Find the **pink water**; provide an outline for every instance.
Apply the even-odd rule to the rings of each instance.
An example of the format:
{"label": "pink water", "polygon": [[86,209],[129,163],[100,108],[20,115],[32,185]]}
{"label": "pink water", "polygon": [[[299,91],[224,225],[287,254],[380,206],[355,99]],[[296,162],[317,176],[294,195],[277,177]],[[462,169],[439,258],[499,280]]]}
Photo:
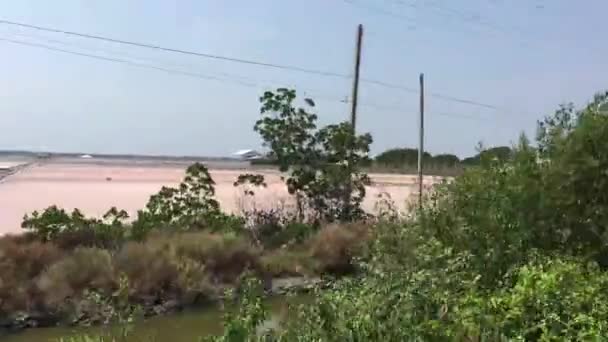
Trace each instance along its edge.
{"label": "pink water", "polygon": [[[124,209],[132,215],[145,206],[149,196],[158,191],[163,185],[172,186],[178,184],[184,174],[184,168],[173,166],[152,166],[138,167],[134,166],[59,164],[32,165],[22,171],[3,180],[0,184],[0,234],[21,232],[20,225],[24,214],[37,210],[41,210],[54,204],[69,210],[79,207],[86,215],[100,216],[113,206]],[[288,194],[279,174],[273,171],[257,172],[265,175],[268,188],[256,191],[255,200],[242,195],[243,189],[233,187],[234,180],[244,171],[236,170],[211,170],[211,174],[216,183],[216,197],[225,211],[233,213],[252,206],[267,208],[292,205],[292,199]],[[379,192],[387,192],[400,209],[405,209],[406,201],[411,193],[415,191],[415,177],[404,175],[386,175],[371,175],[373,181],[377,184],[369,188],[364,207],[367,211],[373,211]]]}

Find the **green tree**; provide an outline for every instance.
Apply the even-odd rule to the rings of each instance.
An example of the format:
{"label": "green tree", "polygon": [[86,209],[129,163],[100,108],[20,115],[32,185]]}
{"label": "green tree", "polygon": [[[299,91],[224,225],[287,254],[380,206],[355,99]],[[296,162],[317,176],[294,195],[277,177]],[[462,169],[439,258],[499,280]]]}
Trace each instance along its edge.
{"label": "green tree", "polygon": [[317,115],[309,112],[314,105],[314,101],[306,101],[309,108],[295,107],[296,91],[279,87],[276,92],[267,91],[260,99],[262,104],[261,111],[263,117],[256,122],[254,128],[261,136],[265,144],[272,152],[282,172],[287,172],[288,176],[285,180],[289,193],[295,196],[298,204],[298,214],[303,220],[308,208],[313,211],[315,220],[352,220],[361,215],[360,203],[365,194],[365,185],[370,183],[367,175],[359,171],[367,156],[372,139],[370,134],[357,136],[348,122],[317,129]]}

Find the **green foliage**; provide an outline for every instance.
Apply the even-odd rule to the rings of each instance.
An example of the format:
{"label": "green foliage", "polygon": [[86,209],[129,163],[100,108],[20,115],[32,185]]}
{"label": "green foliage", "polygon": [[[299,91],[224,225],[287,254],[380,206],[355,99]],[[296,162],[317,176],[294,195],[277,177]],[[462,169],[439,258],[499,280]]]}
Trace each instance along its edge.
{"label": "green foliage", "polygon": [[268,311],[264,305],[262,299],[262,288],[260,282],[249,278],[241,288],[238,294],[238,301],[239,309],[236,313],[228,311],[225,313],[223,334],[219,336],[208,336],[200,340],[206,342],[234,342],[273,341],[263,336],[271,332],[266,332],[260,333],[259,329],[268,318]]}
{"label": "green foliage", "polygon": [[546,169],[544,180],[545,187],[554,190],[547,193],[547,201],[551,203],[553,214],[547,219],[551,225],[558,226],[564,241],[570,248],[576,251],[595,254],[601,261],[603,265],[608,265],[608,229],[608,212],[607,208],[608,204],[606,173],[608,169],[608,144],[605,138],[608,133],[608,115],[597,111],[601,104],[608,103],[608,93],[597,95],[593,102],[582,111],[574,112],[571,106],[560,108],[553,118],[548,118],[540,125],[539,134],[540,157],[544,162]]}
{"label": "green foliage", "polygon": [[[480,153],[480,163],[453,181],[440,186],[426,199],[423,209],[410,221],[398,224],[381,224],[374,228],[370,257],[359,266],[367,271],[364,279],[343,281],[336,289],[323,293],[314,305],[297,308],[297,318],[283,323],[270,340],[359,341],[601,341],[608,335],[607,272],[596,263],[606,266],[606,182],[605,171],[608,167],[608,146],[604,146],[608,131],[608,118],[597,109],[608,102],[607,93],[596,97],[590,106],[579,112],[565,106],[541,125],[537,149],[523,136],[514,150],[499,149],[497,155]],[[233,341],[253,341],[254,334]]]}
{"label": "green foliage", "polygon": [[550,238],[555,238],[551,229],[541,223],[546,213],[543,208],[545,203],[541,178],[541,167],[536,161],[536,155],[525,139],[522,139],[513,162],[507,165],[494,161],[485,164],[481,167],[469,169],[455,181],[438,186],[431,195],[422,213],[426,229],[444,243],[460,251],[470,251],[473,256],[472,262],[482,271],[484,281],[491,283],[498,280],[503,273],[526,254],[521,251],[551,246]]}
{"label": "green foliage", "polygon": [[[333,289],[320,293],[315,304],[296,308],[295,318],[282,322],[278,328],[260,333],[268,317],[255,284],[246,285],[240,299],[241,313],[227,315],[223,334],[207,341],[560,341],[602,341],[608,334],[608,248],[608,196],[608,144],[608,117],[600,109],[608,103],[608,92],[595,97],[593,102],[581,111],[575,111],[573,106],[564,106],[539,125],[538,144],[534,147],[523,135],[515,148],[501,147],[480,152],[474,166],[452,181],[440,185],[426,198],[422,209],[405,222],[394,219],[380,222],[360,234],[355,227],[326,227],[310,241],[310,254],[318,261],[325,262],[314,266],[335,272],[346,266],[363,270],[364,278],[342,279]],[[278,113],[278,117],[261,119],[256,126],[294,182],[291,186],[305,194],[330,171],[325,166],[348,158],[348,126],[316,130],[315,117],[303,110],[293,108],[294,92],[281,90],[263,96],[263,110]],[[281,259],[301,260],[299,255],[287,255],[280,249],[262,259],[264,270],[297,272],[281,265]],[[362,258],[354,255],[351,247],[363,240],[369,242]]]}
{"label": "green foliage", "polygon": [[293,105],[297,95],[294,90],[281,88],[274,92],[267,92],[260,98],[262,118],[256,122],[254,128],[261,136],[265,143],[271,150],[282,172],[289,172],[286,182],[289,193],[297,197],[300,220],[304,219],[306,208],[311,209],[314,213],[313,219],[332,221],[337,220],[346,221],[355,219],[361,216],[360,204],[365,194],[365,185],[370,183],[368,176],[358,170],[366,160],[372,140],[369,134],[357,136],[350,125],[346,123],[331,125],[318,129],[316,124],[317,116],[308,112],[303,108],[297,108]]}
{"label": "green foliage", "polygon": [[79,245],[87,245],[86,241],[81,243],[80,238],[85,236],[81,232],[91,233],[88,237],[92,238],[89,242],[93,244],[97,243],[105,247],[118,243],[123,237],[125,229],[122,223],[128,218],[128,214],[123,210],[119,210],[113,207],[103,215],[103,219],[89,218],[85,217],[80,210],[74,209],[70,215],[65,210],[53,205],[44,210],[42,213],[35,211],[30,215],[25,214],[22,224],[23,228],[32,232],[37,236],[44,241],[48,241],[61,239],[70,240],[65,243],[75,247]]}
{"label": "green foliage", "polygon": [[[608,276],[595,265],[575,260],[563,260],[556,258],[531,263],[518,269],[515,276],[516,280],[512,287],[500,290],[486,301],[487,305],[483,306],[479,300],[471,302],[470,298],[465,298],[465,304],[479,305],[487,311],[478,313],[484,315],[492,314],[494,318],[491,324],[496,324],[505,336],[513,340],[567,341],[581,341],[598,340],[608,335],[608,307],[606,303],[608,286]],[[478,315],[470,311],[468,319],[478,319]],[[490,324],[485,327],[490,328]]]}
{"label": "green foliage", "polygon": [[175,228],[183,230],[196,229],[209,229],[219,231],[223,229],[230,230],[242,226],[242,220],[223,214],[217,201],[214,197],[215,193],[215,184],[208,170],[203,164],[196,163],[188,167],[185,178],[177,188],[164,187],[156,194],[151,196],[144,210],[138,211],[137,221],[133,222],[132,236],[137,239],[144,238],[153,229]]}
{"label": "green foliage", "polygon": [[138,216],[137,220],[134,224],[134,230],[145,230],[167,226],[181,226],[185,228],[189,227],[199,221],[219,214],[219,204],[213,197],[215,193],[214,182],[205,166],[201,164],[197,163],[190,166],[186,171],[186,175],[184,179],[177,188],[168,187],[164,187],[156,194],[151,196],[144,210],[138,212]]}

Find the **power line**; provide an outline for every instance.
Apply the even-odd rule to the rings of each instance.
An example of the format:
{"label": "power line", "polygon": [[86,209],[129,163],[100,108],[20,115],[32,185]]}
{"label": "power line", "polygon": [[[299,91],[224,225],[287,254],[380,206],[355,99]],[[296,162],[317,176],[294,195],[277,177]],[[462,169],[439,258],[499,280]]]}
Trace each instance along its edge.
{"label": "power line", "polygon": [[[203,79],[219,81],[226,81],[217,77],[202,74],[154,66],[117,58],[96,55],[72,51],[41,44],[21,41],[7,38],[0,37],[0,41],[4,41],[20,45],[41,48],[53,51],[59,52],[106,61],[126,64],[132,66],[163,71],[169,73],[179,74]],[[249,84],[242,83],[241,85],[248,86],[252,86]]]}
{"label": "power line", "polygon": [[[455,18],[465,22],[482,26],[492,29],[496,32],[500,32],[504,34],[511,34],[513,33],[502,27],[487,21],[483,21],[473,16],[470,18],[467,17],[467,13],[463,12],[437,4],[424,6],[428,9],[433,8],[440,12],[446,12],[452,14],[451,18]],[[362,8],[370,12],[391,17],[412,24],[419,24],[419,22],[415,19],[383,8],[371,6],[352,0],[343,0],[345,3]],[[393,4],[411,7],[416,9],[418,6],[400,1],[394,1]],[[520,40],[520,43],[530,43],[526,40]]]}
{"label": "power line", "polygon": [[[206,74],[186,71],[136,62],[121,58],[109,57],[67,50],[43,44],[27,42],[23,41],[0,37],[0,41],[4,41],[20,45],[41,48],[53,51],[111,62],[125,64],[131,66],[161,71],[172,74],[222,82],[229,83],[250,88],[263,88],[264,86],[252,78],[242,77],[238,75],[224,74],[226,77],[223,78]],[[318,99],[322,99],[335,102],[344,103],[343,99],[326,95],[317,94],[313,89],[311,96]],[[275,86],[285,86],[285,84],[277,81],[259,80],[259,82],[263,82]],[[74,45],[60,41],[38,37],[39,39],[43,39],[53,43],[59,44]],[[301,89],[306,93],[310,93],[311,89]],[[249,80],[250,82],[239,80],[238,78]]]}
{"label": "power line", "polygon": [[262,62],[245,59],[223,56],[199,52],[190,51],[165,47],[157,45],[129,41],[70,31],[62,30],[58,29],[4,20],[0,20],[0,24],[4,24],[23,27],[32,29],[69,35],[92,39],[133,46],[189,55],[246,64],[255,65],[279,69],[296,71],[306,73],[345,78],[352,77],[349,75],[326,71],[305,68],[294,66]]}
{"label": "power line", "polygon": [[[43,31],[57,33],[86,38],[139,47],[189,55],[246,64],[300,72],[325,76],[343,78],[348,79],[353,78],[349,75],[333,72],[305,68],[294,66],[276,64],[223,56],[171,48],[155,45],[129,41],[64,30],[4,20],[0,20],[0,24],[4,24],[16,26]],[[491,109],[497,109],[496,106],[475,101],[437,93],[432,93],[430,96],[445,100],[483,107]],[[399,89],[410,92],[415,88],[392,84],[382,81],[370,79],[361,79],[361,82],[383,86],[388,88]],[[61,51],[68,53],[72,52]],[[344,0],[348,3],[351,2]]]}
{"label": "power line", "polygon": [[[260,85],[231,80],[203,74],[155,66],[131,61],[123,59],[96,55],[67,50],[42,44],[27,42],[0,37],[0,41],[4,41],[20,45],[41,48],[52,51],[58,52],[105,61],[125,64],[131,66],[161,71],[169,73],[209,80],[234,83],[234,84],[251,88],[255,88]],[[409,111],[403,107],[382,105],[371,102],[360,103],[361,106],[403,113]],[[436,115],[452,117],[456,117],[480,120],[485,120],[482,118],[460,114],[448,113],[432,112],[431,115]],[[313,97],[341,103],[350,103],[350,101],[325,95],[314,94]]]}
{"label": "power line", "polygon": [[[364,102],[359,104],[362,105],[360,106],[374,108],[380,110],[397,113],[403,114],[404,113],[410,112],[414,113],[416,110],[405,108],[405,107],[389,105],[385,105],[372,102]],[[477,116],[457,113],[447,113],[443,112],[429,111],[428,114],[431,117],[436,115],[440,116],[465,119],[477,121],[490,121],[490,119]]]}
{"label": "power line", "polygon": [[[493,105],[475,101],[471,100],[464,99],[435,92],[429,92],[428,95],[435,98],[447,101],[455,102],[482,107],[489,109],[498,110],[499,108]],[[363,82],[379,85],[384,87],[402,90],[411,93],[415,93],[419,92],[415,89],[410,87],[379,81],[366,79],[362,79],[362,83]]]}
{"label": "power line", "polygon": [[[469,23],[476,25],[485,27],[493,30],[496,32],[501,32],[505,34],[510,34],[521,35],[521,29],[515,28],[510,29],[494,23],[490,21],[484,20],[482,18],[478,13],[469,13],[450,7],[448,7],[437,2],[430,2],[430,5],[426,4],[428,8],[432,7],[440,11],[447,13],[451,13],[454,18],[458,18],[464,22]],[[519,31],[519,33],[513,32],[515,31]]]}
{"label": "power line", "polygon": [[[50,39],[46,37],[33,34],[27,34],[20,32],[12,32],[13,35],[36,39],[48,43],[92,51],[98,53],[112,54],[122,58],[136,59],[142,61],[165,64],[169,63],[172,68],[192,68],[192,65],[177,64],[170,61],[161,61],[144,57],[125,54],[122,52],[83,45],[54,39]],[[320,89],[308,88],[304,89],[288,82],[264,79],[255,79],[251,77],[222,72],[214,72],[214,74],[220,75],[226,79],[237,79],[237,82],[253,87],[257,86],[261,87],[265,84],[280,87],[294,87],[300,89],[306,93],[314,93],[313,97],[317,98],[330,99],[336,102],[344,102],[339,98],[326,95],[319,95],[316,93],[321,93],[325,91]],[[164,69],[170,69],[164,66],[163,66]]]}

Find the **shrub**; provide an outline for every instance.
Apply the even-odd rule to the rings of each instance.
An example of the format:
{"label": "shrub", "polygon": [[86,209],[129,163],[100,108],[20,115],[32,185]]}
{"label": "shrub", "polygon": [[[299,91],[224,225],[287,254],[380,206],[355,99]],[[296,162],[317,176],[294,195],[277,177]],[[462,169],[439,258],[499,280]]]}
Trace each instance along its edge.
{"label": "shrub", "polygon": [[550,235],[552,230],[542,222],[548,212],[545,208],[542,179],[542,166],[537,163],[535,152],[524,138],[516,150],[514,161],[506,165],[492,161],[475,168],[468,169],[464,174],[453,181],[436,187],[422,212],[421,223],[432,235],[448,246],[457,250],[470,252],[473,257],[471,261],[483,276],[483,281],[490,283],[500,280],[501,275],[515,264],[524,261],[529,250],[536,248],[550,248],[555,237]]}
{"label": "shrub", "polygon": [[68,214],[64,209],[61,209],[56,206],[50,206],[41,213],[35,211],[30,215],[25,215],[22,223],[22,227],[38,238],[44,241],[57,241],[61,248],[72,249],[79,246],[84,247],[97,247],[104,248],[115,247],[121,243],[124,238],[124,232],[123,221],[129,217],[124,210],[119,210],[113,207],[103,216],[103,220],[85,217],[78,209],[74,209],[72,213]]}
{"label": "shrub", "polygon": [[56,305],[60,304],[69,297],[80,297],[87,289],[108,295],[115,289],[117,280],[110,253],[108,251],[95,248],[85,248],[79,247],[70,254],[52,265],[41,274],[37,282],[38,287],[45,295],[47,305]]}
{"label": "shrub", "polygon": [[368,235],[368,228],[362,225],[352,224],[350,225],[330,225],[322,228],[312,240],[311,253],[317,264],[317,271],[324,273],[332,273],[339,274],[348,273],[354,271],[354,257],[361,254]]}
{"label": "shrub", "polygon": [[[498,328],[506,338],[517,340],[538,340],[542,341],[573,340],[597,340],[608,335],[608,295],[608,276],[595,265],[579,260],[565,260],[558,258],[550,258],[532,262],[517,269],[514,286],[498,291],[485,301],[487,305],[480,305],[479,301],[464,300],[465,304],[472,304],[476,307],[484,307],[489,309],[483,314],[494,316],[490,322],[481,322],[486,324],[485,331]],[[475,317],[467,316],[469,320],[479,319],[482,315]]]}
{"label": "shrub", "polygon": [[240,275],[249,270],[254,270],[258,269],[259,259],[259,251],[254,248],[249,241],[242,237],[230,234],[190,233],[188,234],[181,234],[173,236],[168,243],[177,257],[190,259],[204,265],[205,270],[211,278],[220,283],[232,283],[238,279]]}
{"label": "shrub", "polygon": [[557,236],[560,242],[575,252],[593,255],[605,265],[608,265],[608,203],[608,183],[604,180],[608,166],[608,144],[605,138],[608,133],[608,116],[597,109],[603,104],[608,103],[608,92],[597,95],[593,102],[582,111],[575,112],[572,106],[565,106],[559,109],[552,118],[547,118],[541,125],[539,131],[539,143],[540,155],[545,162],[544,186],[548,189],[546,199],[551,206],[547,221],[550,226],[558,227]]}
{"label": "shrub", "polygon": [[53,243],[45,243],[37,241],[29,242],[22,242],[12,237],[0,238],[0,316],[13,313],[16,311],[36,310],[42,306],[44,301],[36,286],[34,279],[40,275],[44,270],[63,256],[63,254]]}
{"label": "shrub", "polygon": [[376,273],[363,281],[353,280],[343,281],[338,288],[320,294],[314,304],[290,308],[295,316],[273,331],[264,332],[271,339],[259,339],[263,320],[253,321],[247,318],[253,316],[266,317],[267,312],[263,306],[253,305],[261,297],[252,292],[238,316],[227,316],[225,335],[237,327],[247,330],[246,334],[230,341],[253,341],[258,340],[289,341],[296,340],[337,341],[351,340],[356,341],[599,341],[608,333],[606,296],[608,277],[596,266],[577,260],[544,257],[512,270],[513,282],[492,291],[480,290],[476,285],[477,274],[467,269],[467,257],[445,249],[438,241],[427,241],[417,246],[418,255],[413,267],[398,273]]}
{"label": "shrub", "polygon": [[509,160],[504,162],[497,159],[483,160],[480,166],[470,169],[454,181],[438,188],[431,197],[423,213],[424,225],[439,239],[447,245],[461,251],[469,251],[485,283],[491,286],[512,266],[526,261],[530,250],[536,249],[543,252],[590,257],[608,266],[607,230],[608,224],[608,198],[605,194],[608,190],[603,175],[608,167],[608,154],[601,152],[608,149],[603,137],[608,133],[608,117],[596,111],[597,102],[608,101],[607,95],[599,97],[583,111],[577,112],[571,107],[563,107],[541,125],[537,149],[533,148],[524,137],[510,155]]}
{"label": "shrub", "polygon": [[214,199],[215,191],[214,182],[208,170],[203,164],[195,163],[187,168],[186,175],[177,188],[163,187],[158,193],[151,196],[144,210],[139,210],[137,219],[133,224],[133,232],[135,238],[143,238],[150,230],[171,227],[178,227],[182,229],[198,228],[199,229],[212,227],[218,223],[218,217],[221,221],[224,215],[220,211],[219,203]]}
{"label": "shrub", "polygon": [[116,228],[104,226],[100,226],[93,229],[83,229],[64,231],[56,234],[53,240],[60,248],[67,250],[72,250],[78,247],[95,247],[103,249],[117,249],[125,241],[123,228]]}
{"label": "shrub", "polygon": [[315,265],[308,250],[296,250],[278,249],[262,256],[260,263],[263,270],[266,275],[274,277],[308,276],[315,274]]}
{"label": "shrub", "polygon": [[181,291],[178,280],[179,278],[179,272],[177,264],[172,260],[167,252],[152,245],[138,242],[129,242],[123,246],[114,259],[116,270],[127,277],[129,285],[130,296],[137,301],[156,300],[163,297],[164,294],[175,294]]}
{"label": "shrub", "polygon": [[256,236],[265,249],[273,249],[289,245],[301,243],[310,237],[317,230],[316,225],[294,222],[283,225],[267,223],[253,228]]}

